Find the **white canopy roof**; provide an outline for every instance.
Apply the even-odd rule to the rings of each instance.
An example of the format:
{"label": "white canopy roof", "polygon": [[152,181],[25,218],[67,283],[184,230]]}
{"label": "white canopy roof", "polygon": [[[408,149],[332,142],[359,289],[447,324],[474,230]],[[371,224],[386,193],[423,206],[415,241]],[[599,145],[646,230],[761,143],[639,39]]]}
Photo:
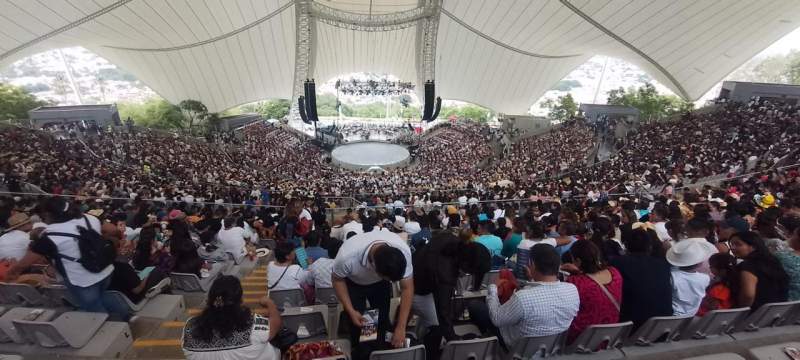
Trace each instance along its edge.
{"label": "white canopy roof", "polygon": [[[540,95],[578,66],[597,54],[621,58],[638,66],[681,96],[694,101],[730,72],[800,24],[800,2],[795,0],[643,1],[613,0],[442,0],[436,41],[435,74],[438,96],[477,103],[505,113],[524,113]],[[134,74],[168,100],[199,99],[213,112],[264,98],[291,98],[295,67],[296,16],[294,0],[0,0],[0,67],[39,51],[66,46],[83,46]],[[345,72],[364,71],[389,72],[408,82],[420,79],[416,54],[420,46],[420,33],[415,26],[397,27],[383,31],[364,31],[314,20],[312,43],[313,63],[311,75],[322,82]],[[317,0],[318,4],[355,14],[385,15],[410,10],[431,0]]]}

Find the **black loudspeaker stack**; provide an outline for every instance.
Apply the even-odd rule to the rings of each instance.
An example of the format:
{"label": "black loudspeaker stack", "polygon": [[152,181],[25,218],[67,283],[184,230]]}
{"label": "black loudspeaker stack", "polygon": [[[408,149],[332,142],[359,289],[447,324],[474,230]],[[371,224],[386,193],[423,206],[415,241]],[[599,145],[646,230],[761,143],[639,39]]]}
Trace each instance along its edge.
{"label": "black loudspeaker stack", "polygon": [[438,116],[440,112],[441,108],[442,101],[441,97],[438,97],[437,95],[436,99],[434,111],[430,120],[432,121],[437,119]]}
{"label": "black loudspeaker stack", "polygon": [[432,121],[432,116],[434,104],[435,86],[433,81],[427,81],[424,85],[424,103],[422,120],[427,121]]}
{"label": "black loudspeaker stack", "polygon": [[301,96],[299,97],[298,98],[298,106],[299,114],[303,122],[307,124],[311,124],[311,123],[308,119],[306,112],[305,96]]}
{"label": "black loudspeaker stack", "polygon": [[310,121],[315,122],[319,121],[317,113],[316,98],[315,82],[313,78],[309,81],[307,81],[308,85],[308,91],[306,97],[306,107],[307,105],[306,111]]}

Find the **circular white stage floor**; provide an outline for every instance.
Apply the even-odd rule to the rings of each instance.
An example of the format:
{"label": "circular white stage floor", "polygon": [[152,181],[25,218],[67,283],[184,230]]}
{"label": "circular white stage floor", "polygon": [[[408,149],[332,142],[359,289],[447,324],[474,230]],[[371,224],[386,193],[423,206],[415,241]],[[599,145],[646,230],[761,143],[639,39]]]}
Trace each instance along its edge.
{"label": "circular white stage floor", "polygon": [[351,169],[367,169],[374,166],[385,168],[397,167],[406,165],[409,161],[410,153],[404,146],[382,142],[370,141],[350,143],[338,146],[332,152],[332,162],[340,166]]}

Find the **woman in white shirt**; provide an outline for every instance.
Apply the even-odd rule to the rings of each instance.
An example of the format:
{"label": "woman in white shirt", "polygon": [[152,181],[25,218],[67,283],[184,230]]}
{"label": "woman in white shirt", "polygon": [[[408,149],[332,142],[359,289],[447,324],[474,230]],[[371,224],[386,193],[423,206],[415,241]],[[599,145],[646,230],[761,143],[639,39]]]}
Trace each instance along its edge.
{"label": "woman in white shirt", "polygon": [[267,297],[261,302],[267,306],[267,313],[265,317],[252,313],[250,309],[242,304],[243,291],[239,280],[233,276],[222,276],[215,280],[209,291],[206,307],[200,315],[189,319],[184,328],[181,342],[183,351],[188,360],[219,360],[228,359],[279,360],[281,356],[280,351],[269,342],[282,326],[280,314],[275,305]]}
{"label": "woman in white shirt", "polygon": [[274,290],[302,289],[301,284],[307,283],[310,273],[294,263],[296,256],[294,250],[293,245],[287,242],[282,242],[277,245],[275,249],[275,256],[276,260],[269,263],[267,267],[268,289]]}

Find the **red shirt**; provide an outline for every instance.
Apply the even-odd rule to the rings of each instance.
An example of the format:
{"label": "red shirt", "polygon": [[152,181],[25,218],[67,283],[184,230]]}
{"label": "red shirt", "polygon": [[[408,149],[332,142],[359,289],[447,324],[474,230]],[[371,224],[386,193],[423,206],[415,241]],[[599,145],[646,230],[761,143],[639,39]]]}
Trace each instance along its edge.
{"label": "red shirt", "polygon": [[[567,281],[577,286],[580,300],[580,305],[579,310],[568,331],[568,343],[574,341],[581,332],[591,325],[604,324],[611,324],[619,322],[619,311],[616,307],[600,288],[596,282],[584,274],[569,276]],[[612,277],[611,283],[605,284],[606,288],[616,300],[618,304],[622,304],[622,277],[618,270],[613,267],[608,267]]]}

